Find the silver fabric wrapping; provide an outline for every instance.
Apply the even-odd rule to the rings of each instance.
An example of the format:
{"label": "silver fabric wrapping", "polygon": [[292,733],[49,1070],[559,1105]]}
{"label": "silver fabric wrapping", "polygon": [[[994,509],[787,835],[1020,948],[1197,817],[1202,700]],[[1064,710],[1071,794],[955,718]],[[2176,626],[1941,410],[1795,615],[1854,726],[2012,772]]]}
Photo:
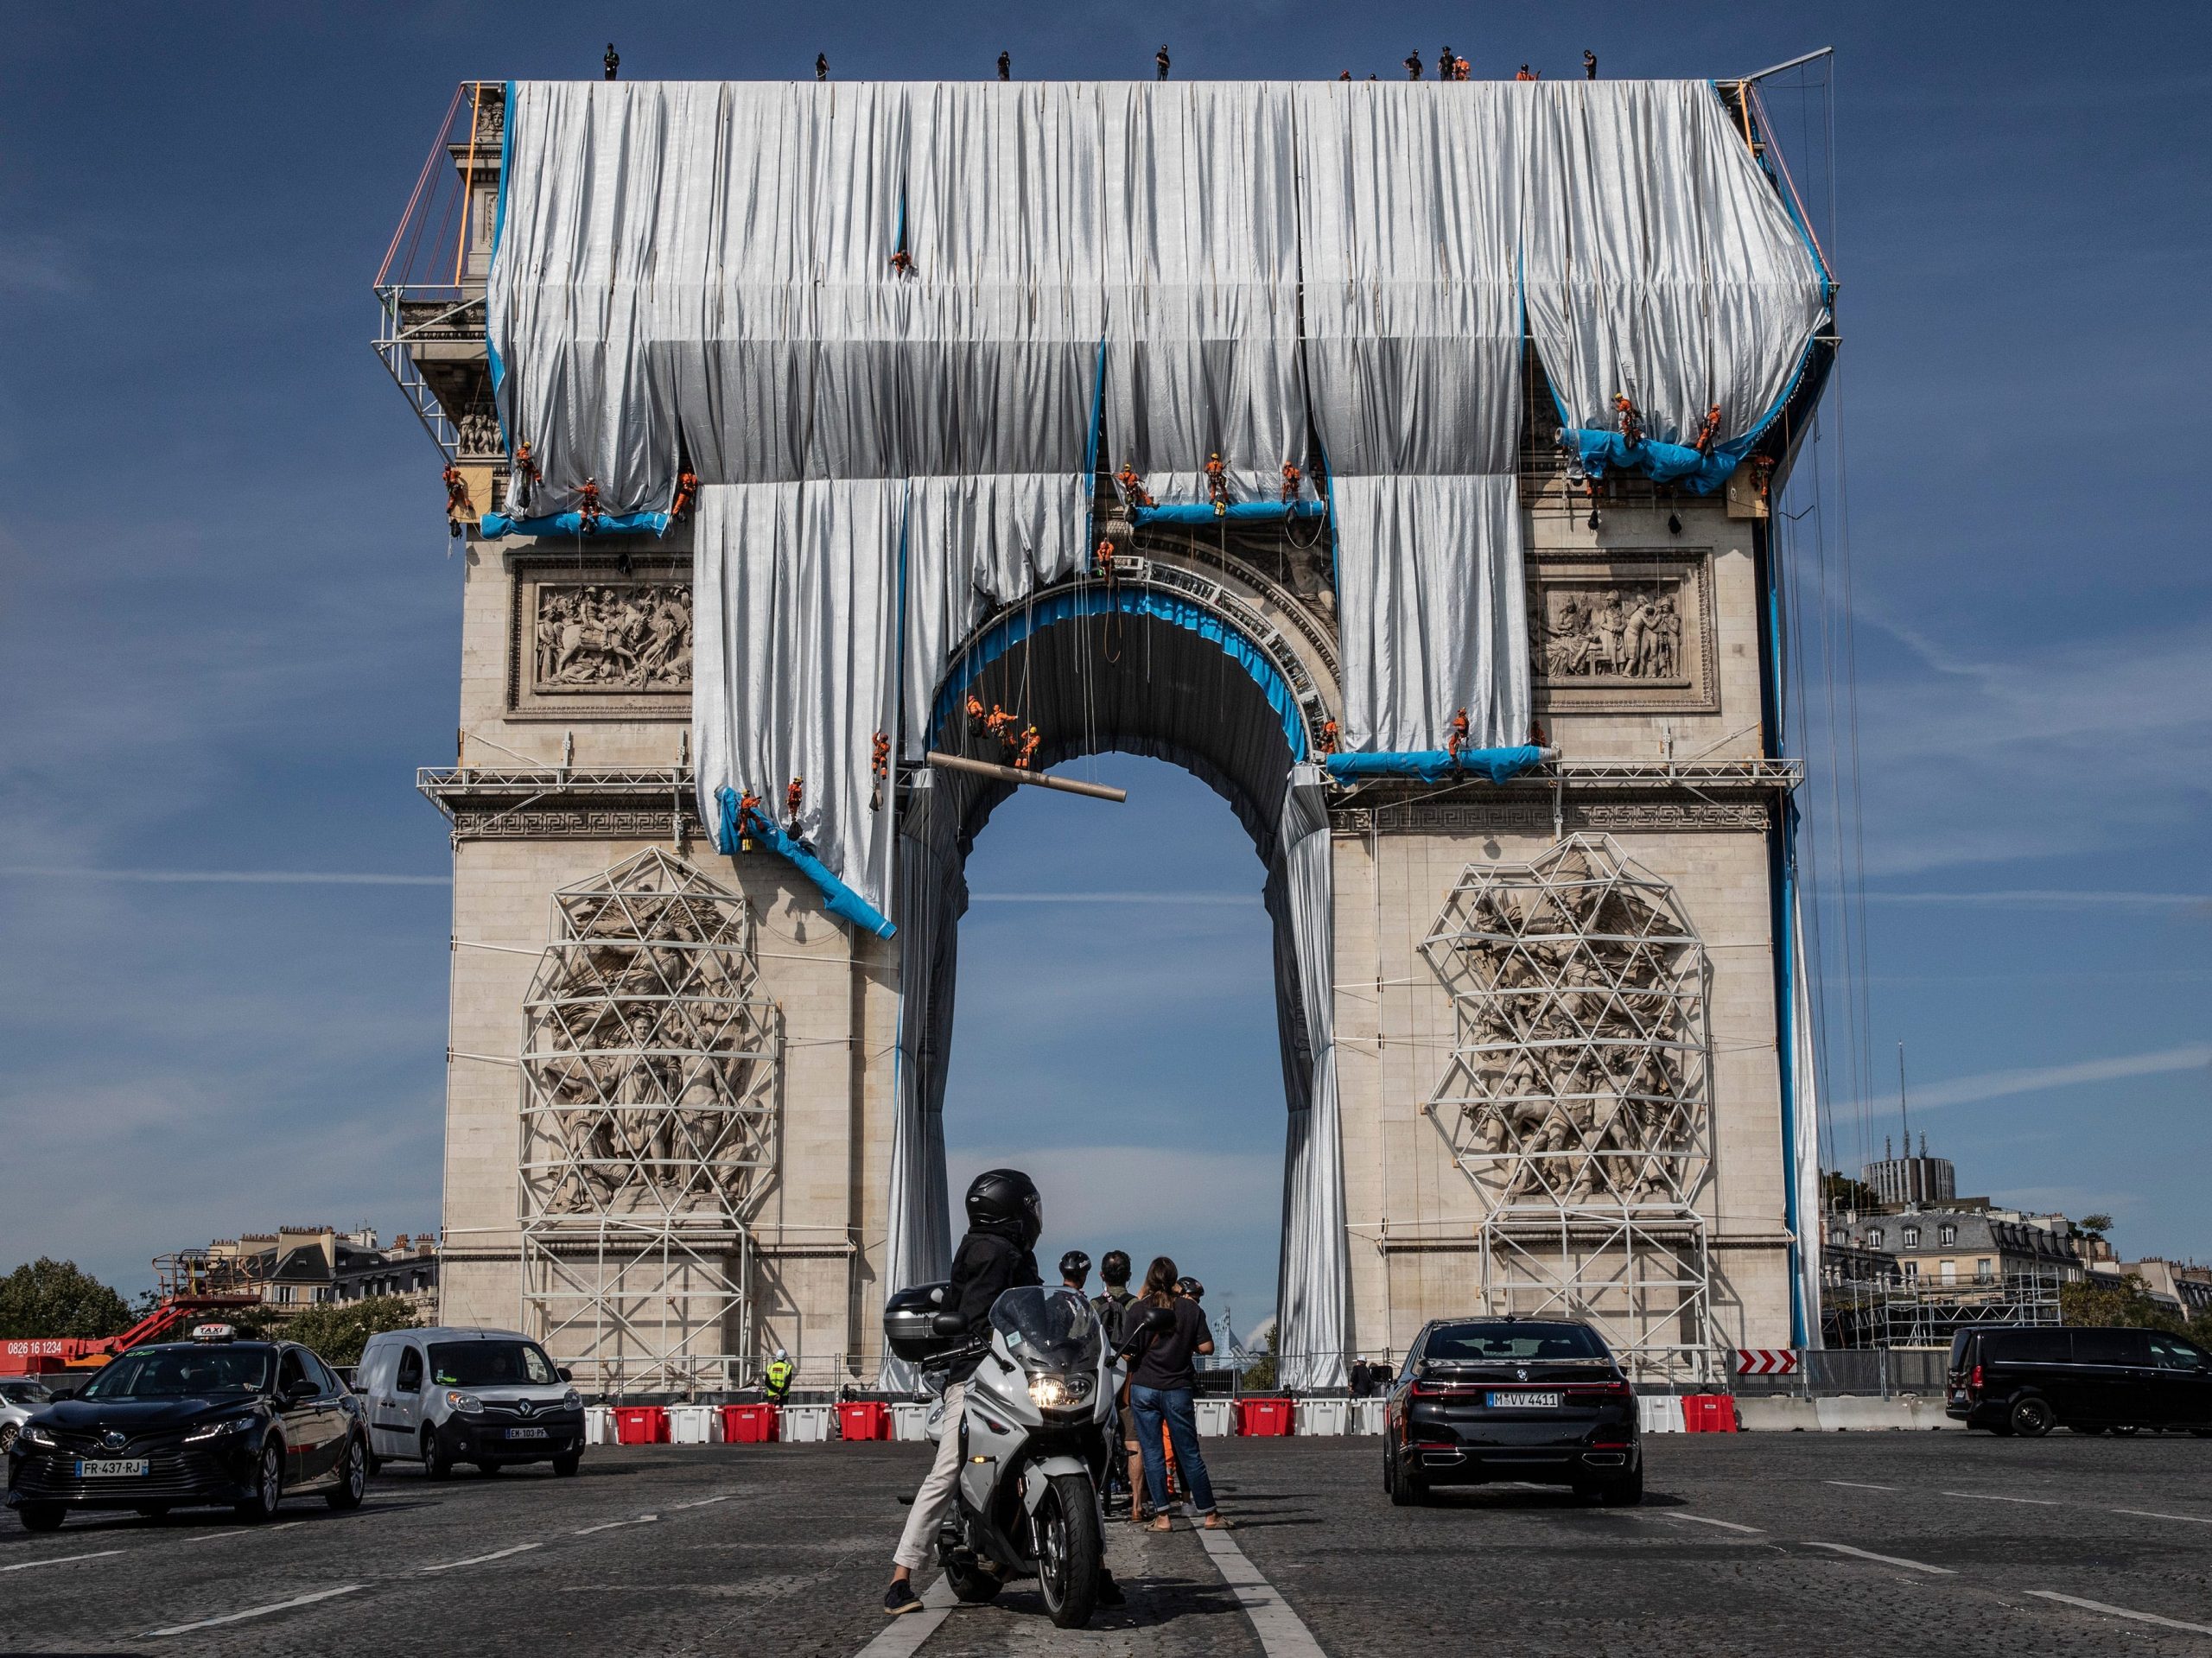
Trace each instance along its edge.
{"label": "silver fabric wrapping", "polygon": [[1782,401],[1826,312],[1826,283],[1808,247],[1710,85],[1696,81],[1546,84],[1515,88],[1524,111],[1529,187],[1522,196],[1528,326],[1571,425],[1608,430],[1617,425],[1611,398],[1623,391],[1637,405],[1646,435],[1685,445],[1694,440],[1709,405],[1721,406],[1720,443],[1750,432]]}
{"label": "silver fabric wrapping", "polygon": [[898,546],[906,486],[904,480],[862,480],[702,487],[695,519],[695,722],[698,785],[708,823],[716,822],[716,793],[724,785],[760,795],[765,812],[788,825],[785,791],[794,776],[804,780],[798,835],[845,882],[880,905],[890,890],[893,803],[869,810],[874,734],[893,726]]}
{"label": "silver fabric wrapping", "polygon": [[1510,87],[1338,83],[1298,88],[1307,365],[1331,479],[1340,607],[1344,747],[1357,752],[1442,748],[1454,715],[1464,708],[1478,746],[1525,742],[1530,713],[1522,594],[1522,525],[1514,480],[1520,418],[1521,339],[1516,268],[1519,177],[1515,100]]}
{"label": "silver fabric wrapping", "polygon": [[1285,461],[1307,467],[1307,438],[1300,346],[1294,99],[1288,86],[1251,83],[1135,83],[1096,87],[1104,128],[1104,280],[1107,354],[1103,456],[1109,470],[1132,462],[1161,503],[1206,500],[1202,473],[1211,453],[1221,454],[1234,499],[1279,501]]}
{"label": "silver fabric wrapping", "polygon": [[1286,1021],[1281,1038],[1287,1052],[1302,1034],[1305,1064],[1296,1068],[1286,1058],[1286,1072],[1302,1070],[1311,1092],[1292,1104],[1287,1126],[1282,1242],[1277,1294],[1281,1385],[1299,1389],[1341,1387],[1348,1381],[1344,1354],[1349,1334],[1347,1241],[1333,1021],[1332,862],[1323,773],[1317,765],[1295,766],[1286,785],[1277,850],[1282,873],[1281,913],[1277,916],[1279,976],[1286,931],[1294,962],[1302,1032]]}

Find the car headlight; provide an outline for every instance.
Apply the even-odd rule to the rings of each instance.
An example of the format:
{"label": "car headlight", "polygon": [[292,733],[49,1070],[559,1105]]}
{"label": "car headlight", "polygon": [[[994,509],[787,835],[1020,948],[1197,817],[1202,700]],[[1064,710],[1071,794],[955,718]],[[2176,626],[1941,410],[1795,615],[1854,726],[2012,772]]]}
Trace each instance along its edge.
{"label": "car headlight", "polygon": [[446,1395],[446,1401],[449,1408],[461,1414],[473,1415],[480,1414],[484,1409],[483,1402],[473,1394],[451,1390]]}
{"label": "car headlight", "polygon": [[253,1425],[254,1419],[250,1416],[237,1416],[205,1425],[185,1435],[185,1443],[198,1443],[245,1432]]}
{"label": "car headlight", "polygon": [[45,1448],[55,1448],[59,1443],[55,1437],[46,1428],[34,1422],[25,1424],[21,1430],[20,1437],[24,1443]]}
{"label": "car headlight", "polygon": [[583,1404],[580,1394],[575,1388],[570,1388],[565,1393],[562,1401],[563,1408],[570,1411],[580,1409]]}

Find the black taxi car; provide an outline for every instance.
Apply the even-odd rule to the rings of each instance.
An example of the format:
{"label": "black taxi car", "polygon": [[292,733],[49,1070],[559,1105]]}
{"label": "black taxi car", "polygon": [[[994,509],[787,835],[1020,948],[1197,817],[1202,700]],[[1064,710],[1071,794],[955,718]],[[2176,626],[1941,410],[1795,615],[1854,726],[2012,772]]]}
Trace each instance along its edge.
{"label": "black taxi car", "polygon": [[24,1424],[9,1451],[7,1504],[33,1532],[58,1528],[71,1510],[131,1510],[154,1516],[180,1507],[229,1506],[244,1521],[268,1520],[286,1496],[318,1492],[334,1508],[353,1509],[363,1501],[369,1462],[360,1402],[309,1349],[283,1341],[239,1340],[228,1324],[200,1325],[188,1342],[146,1345],[124,1352],[73,1392],[62,1392]]}
{"label": "black taxi car", "polygon": [[1507,1480],[1567,1486],[1583,1498],[1629,1506],[1643,1500],[1637,1406],[1630,1384],[1596,1330],[1580,1321],[1503,1318],[1431,1321],[1417,1336],[1385,1402],[1383,1484],[1395,1504],[1425,1503],[1436,1486]]}
{"label": "black taxi car", "polygon": [[2001,1436],[2042,1436],[2060,1425],[2082,1433],[2180,1428],[2199,1437],[2212,1437],[2212,1354],[2184,1337],[2160,1331],[2121,1327],[2002,1325],[1959,1331],[1955,1336],[1948,1365],[1947,1415]]}

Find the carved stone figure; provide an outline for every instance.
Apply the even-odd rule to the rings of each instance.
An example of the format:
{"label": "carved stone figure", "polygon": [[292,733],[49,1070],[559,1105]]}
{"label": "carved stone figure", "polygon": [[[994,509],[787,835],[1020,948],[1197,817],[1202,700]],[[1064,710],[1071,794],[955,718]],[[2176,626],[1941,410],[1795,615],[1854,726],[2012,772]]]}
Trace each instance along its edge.
{"label": "carved stone figure", "polygon": [[[1446,1085],[1432,1102],[1462,1166],[1501,1206],[1686,1205],[1703,1178],[1706,1089],[1702,950],[1665,885],[1627,863],[1604,838],[1576,836],[1519,872],[1476,865],[1467,871],[1424,948],[1459,1001],[1457,1051]],[[1591,620],[1596,650],[1660,658],[1665,613],[1649,602],[1610,595]]]}
{"label": "carved stone figure", "polygon": [[1536,642],[1545,678],[1551,680],[1590,679],[1605,681],[1671,680],[1678,677],[1681,633],[1680,577],[1658,577],[1642,588],[1586,591],[1569,587],[1535,589],[1533,594]]}
{"label": "carved stone figure", "polygon": [[541,582],[537,588],[537,608],[532,632],[535,689],[541,693],[568,691],[683,691],[690,686],[692,659],[692,593],[689,584],[565,585]]}

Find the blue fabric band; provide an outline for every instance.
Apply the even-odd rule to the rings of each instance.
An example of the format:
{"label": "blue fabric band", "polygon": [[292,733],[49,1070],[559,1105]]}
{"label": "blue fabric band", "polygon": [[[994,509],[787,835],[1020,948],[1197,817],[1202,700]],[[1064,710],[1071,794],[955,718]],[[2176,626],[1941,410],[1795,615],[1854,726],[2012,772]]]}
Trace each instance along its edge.
{"label": "blue fabric band", "polygon": [[887,939],[896,935],[896,925],[829,870],[819,860],[757,810],[745,814],[746,823],[740,823],[740,797],[734,790],[726,785],[715,792],[720,811],[716,835],[717,848],[726,854],[735,854],[745,835],[755,839],[790,861],[821,891],[828,911],[876,937]]}
{"label": "blue fabric band", "polygon": [[1341,780],[1378,778],[1411,778],[1434,783],[1467,775],[1483,776],[1493,783],[1503,783],[1541,762],[1545,750],[1534,745],[1508,747],[1461,750],[1456,759],[1446,750],[1331,754],[1325,763],[1332,778]]}
{"label": "blue fabric band", "polygon": [[[513,519],[499,513],[484,513],[480,524],[480,532],[484,539],[497,539],[509,535],[537,536],[575,536],[585,533],[581,513],[570,511],[548,517]],[[650,533],[657,537],[664,535],[672,519],[666,511],[601,515],[592,535]]]}

